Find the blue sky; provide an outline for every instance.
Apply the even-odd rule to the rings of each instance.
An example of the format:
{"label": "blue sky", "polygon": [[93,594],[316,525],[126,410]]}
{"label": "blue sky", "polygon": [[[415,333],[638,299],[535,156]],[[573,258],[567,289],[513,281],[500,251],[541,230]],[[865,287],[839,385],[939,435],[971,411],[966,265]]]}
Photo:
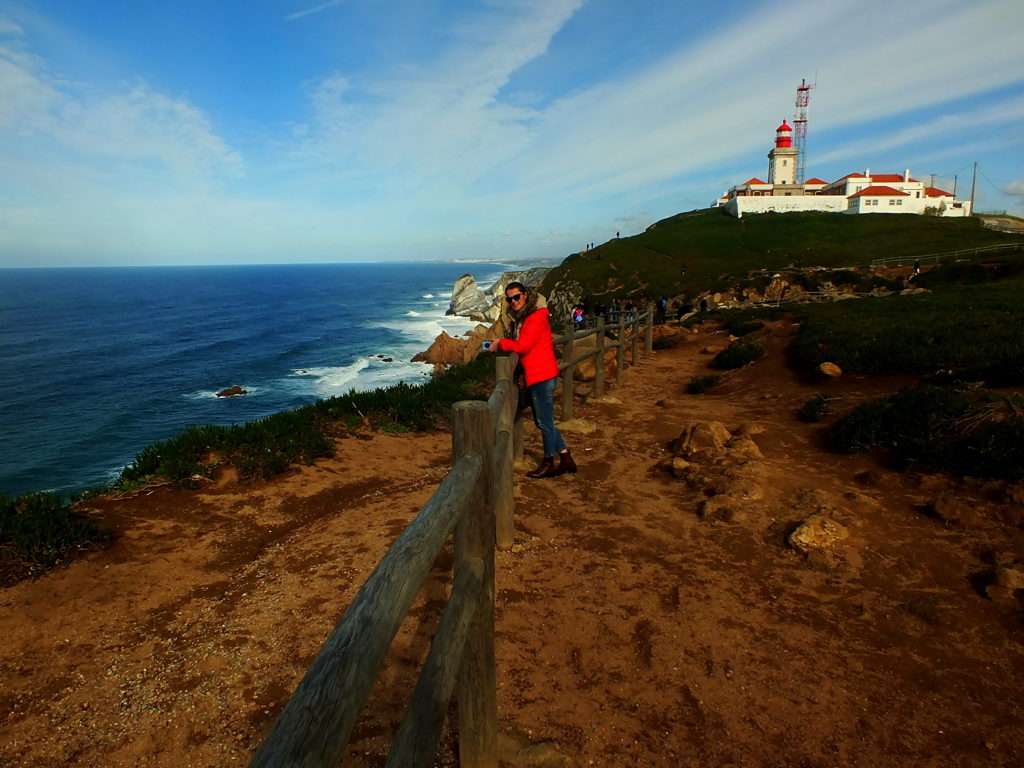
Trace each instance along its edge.
{"label": "blue sky", "polygon": [[971,163],[979,161],[978,207],[1024,213],[1024,13],[1020,1],[706,3],[594,0],[490,0],[486,2],[353,0],[278,0],[199,2],[0,0],[0,266],[559,257],[620,231],[633,234],[663,216],[706,205],[731,184],[764,174],[776,124],[792,114],[795,88],[802,77],[818,78],[811,105],[808,174],[831,180],[856,169],[911,172],[969,192]]}

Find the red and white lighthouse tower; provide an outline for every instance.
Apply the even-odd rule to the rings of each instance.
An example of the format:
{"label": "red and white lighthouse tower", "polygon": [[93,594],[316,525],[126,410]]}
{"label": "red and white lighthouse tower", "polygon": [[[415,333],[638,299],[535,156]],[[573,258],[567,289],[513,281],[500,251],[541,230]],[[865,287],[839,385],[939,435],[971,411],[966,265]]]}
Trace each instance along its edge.
{"label": "red and white lighthouse tower", "polygon": [[796,185],[798,150],[793,145],[793,128],[784,120],[776,130],[775,146],[768,155],[769,160],[768,183],[778,186]]}

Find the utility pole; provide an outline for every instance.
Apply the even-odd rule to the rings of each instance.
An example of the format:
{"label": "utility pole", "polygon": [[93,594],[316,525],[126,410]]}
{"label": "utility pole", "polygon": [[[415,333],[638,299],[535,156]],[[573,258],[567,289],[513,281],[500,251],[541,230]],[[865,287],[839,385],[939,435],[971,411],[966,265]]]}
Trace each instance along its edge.
{"label": "utility pole", "polygon": [[977,161],[974,161],[973,168],[970,201],[970,215],[974,215],[975,192],[976,188]]}
{"label": "utility pole", "polygon": [[954,175],[953,195],[955,200],[957,190],[957,186],[958,176]]}
{"label": "utility pole", "polygon": [[934,188],[935,184],[935,174],[931,172],[930,177],[930,181],[929,186]]}

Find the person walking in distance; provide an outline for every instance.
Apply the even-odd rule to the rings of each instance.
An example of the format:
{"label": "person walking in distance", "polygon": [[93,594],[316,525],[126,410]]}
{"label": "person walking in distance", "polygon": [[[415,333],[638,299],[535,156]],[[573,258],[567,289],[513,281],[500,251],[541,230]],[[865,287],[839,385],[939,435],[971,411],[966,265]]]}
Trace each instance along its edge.
{"label": "person walking in distance", "polygon": [[505,289],[505,297],[512,322],[507,336],[489,347],[493,351],[513,352],[519,355],[535,423],[542,435],[544,456],[538,467],[526,475],[532,478],[547,478],[577,471],[577,466],[561,434],[554,423],[554,392],[559,374],[547,307],[538,305],[542,298],[519,282],[510,282]]}

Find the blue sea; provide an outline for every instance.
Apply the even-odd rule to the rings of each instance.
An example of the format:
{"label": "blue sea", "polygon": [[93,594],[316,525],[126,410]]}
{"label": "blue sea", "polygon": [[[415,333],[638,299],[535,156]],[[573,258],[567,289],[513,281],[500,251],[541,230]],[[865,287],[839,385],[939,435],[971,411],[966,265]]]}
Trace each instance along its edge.
{"label": "blue sea", "polygon": [[[511,264],[377,263],[320,265],[33,269],[0,269],[0,492],[14,495],[43,489],[68,494],[109,483],[145,445],[172,436],[190,425],[240,423],[334,395],[397,383],[422,381],[430,375],[430,366],[408,362],[443,330],[459,336],[475,323],[445,315],[455,278],[469,271],[485,289]],[[249,394],[233,398],[217,398],[218,390],[240,384]]]}

